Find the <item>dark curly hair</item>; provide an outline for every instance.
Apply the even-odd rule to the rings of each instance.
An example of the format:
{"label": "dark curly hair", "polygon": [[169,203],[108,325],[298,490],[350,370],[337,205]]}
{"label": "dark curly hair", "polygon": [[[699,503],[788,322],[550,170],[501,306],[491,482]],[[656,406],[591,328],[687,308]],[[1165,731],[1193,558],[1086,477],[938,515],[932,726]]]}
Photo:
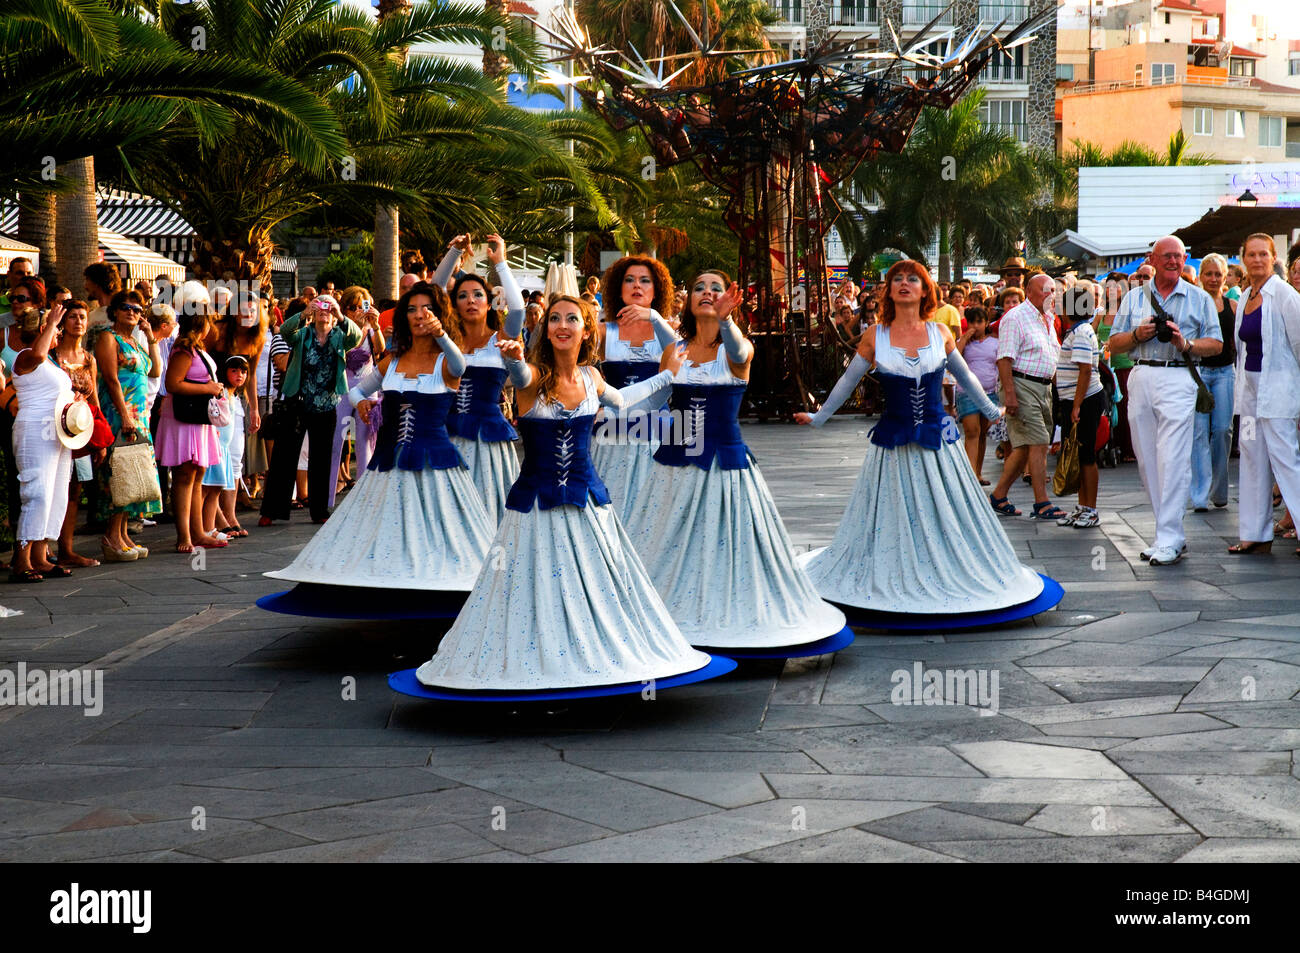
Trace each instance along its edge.
{"label": "dark curly hair", "polygon": [[395,356],[401,356],[413,346],[413,336],[407,312],[411,301],[415,296],[427,296],[431,301],[431,308],[447,333],[458,346],[461,339],[459,323],[447,292],[440,285],[418,282],[401,296],[394,307],[392,331],[393,348]]}
{"label": "dark curly hair", "polygon": [[662,315],[670,314],[674,288],[672,278],[666,266],[659,260],[644,256],[625,256],[614,263],[606,272],[602,281],[602,303],[606,320],[616,320],[619,312],[624,306],[621,294],[622,285],[629,267],[637,265],[646,267],[650,273],[656,290],[651,307]]}

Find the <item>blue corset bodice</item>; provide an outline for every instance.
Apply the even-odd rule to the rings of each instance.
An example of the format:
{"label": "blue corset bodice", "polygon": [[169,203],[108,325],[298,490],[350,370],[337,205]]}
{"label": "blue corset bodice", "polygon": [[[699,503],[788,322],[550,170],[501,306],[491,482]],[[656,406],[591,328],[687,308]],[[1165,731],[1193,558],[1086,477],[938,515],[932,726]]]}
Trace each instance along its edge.
{"label": "blue corset bodice", "polygon": [[514,441],[519,435],[502,414],[500,407],[501,391],[507,375],[506,368],[481,365],[469,365],[463,374],[447,422],[447,429],[452,435],[471,440],[480,439],[486,442]]}
{"label": "blue corset bodice", "polygon": [[609,504],[610,496],[589,458],[594,413],[563,418],[520,417],[519,430],[524,443],[524,457],[519,476],[507,495],[506,508],[522,512],[530,512],[535,504],[543,510],[563,505],[586,506],[589,495],[599,505]]}
{"label": "blue corset bodice", "polygon": [[743,440],[738,421],[738,413],[746,388],[745,384],[707,385],[674,383],[669,404],[673,414],[671,434],[655,454],[655,461],[670,466],[683,466],[692,464],[708,471],[715,457],[722,470],[748,469],[752,455]]}
{"label": "blue corset bodice", "polygon": [[916,379],[877,370],[875,376],[883,389],[884,407],[881,419],[870,433],[871,442],[879,446],[890,449],[914,442],[930,450],[937,450],[945,443],[954,443],[960,438],[960,430],[946,413],[943,403],[942,388],[944,369],[940,367]]}
{"label": "blue corset bodice", "polygon": [[607,360],[601,363],[601,372],[606,381],[613,386],[620,389],[628,385],[640,382],[656,375],[659,371],[659,361],[629,361]]}
{"label": "blue corset bodice", "polygon": [[383,394],[382,419],[375,450],[367,468],[372,470],[387,471],[396,467],[402,470],[447,469],[467,466],[449,438],[446,423],[454,392],[427,394],[386,390]]}

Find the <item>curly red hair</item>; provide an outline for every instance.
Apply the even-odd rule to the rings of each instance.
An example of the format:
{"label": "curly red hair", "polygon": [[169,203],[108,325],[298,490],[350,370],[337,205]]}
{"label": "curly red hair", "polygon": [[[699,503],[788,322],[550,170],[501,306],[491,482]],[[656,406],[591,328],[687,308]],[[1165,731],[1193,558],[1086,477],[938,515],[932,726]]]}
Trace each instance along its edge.
{"label": "curly red hair", "polygon": [[923,293],[920,310],[921,320],[929,321],[938,307],[938,297],[937,288],[927,269],[915,260],[905,259],[897,262],[889,268],[882,283],[879,324],[887,325],[891,324],[895,316],[894,302],[890,294],[890,290],[894,276],[901,273],[915,274],[921,278]]}
{"label": "curly red hair", "polygon": [[636,265],[646,267],[650,272],[655,288],[655,295],[651,307],[662,315],[670,314],[674,291],[673,280],[666,266],[659,260],[645,256],[625,256],[614,263],[606,272],[602,281],[602,303],[606,320],[614,320],[624,305],[621,295],[622,284],[629,268]]}

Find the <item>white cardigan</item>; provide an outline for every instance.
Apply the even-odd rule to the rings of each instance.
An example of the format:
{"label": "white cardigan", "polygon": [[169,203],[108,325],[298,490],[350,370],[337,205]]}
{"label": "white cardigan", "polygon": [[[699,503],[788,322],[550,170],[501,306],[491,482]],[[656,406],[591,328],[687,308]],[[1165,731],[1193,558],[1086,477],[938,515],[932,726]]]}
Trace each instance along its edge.
{"label": "white cardigan", "polygon": [[[1256,397],[1255,416],[1267,418],[1300,418],[1300,295],[1280,277],[1273,275],[1261,289],[1262,308],[1261,325],[1263,352]],[[1247,299],[1243,294],[1237,302],[1234,332],[1237,350],[1235,377],[1236,413],[1242,413],[1240,404],[1245,378],[1245,346],[1240,337],[1240,329]]]}

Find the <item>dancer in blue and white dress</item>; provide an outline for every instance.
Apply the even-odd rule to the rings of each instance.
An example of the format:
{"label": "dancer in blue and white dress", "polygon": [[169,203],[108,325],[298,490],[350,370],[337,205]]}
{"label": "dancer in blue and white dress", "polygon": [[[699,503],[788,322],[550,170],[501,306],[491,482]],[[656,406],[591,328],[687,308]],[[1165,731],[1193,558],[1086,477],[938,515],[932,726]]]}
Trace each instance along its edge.
{"label": "dancer in blue and white dress", "polygon": [[872,431],[861,473],[832,543],[801,560],[821,596],[839,604],[888,613],[953,615],[1005,609],[1031,601],[1044,592],[1043,578],[1020,563],[963,450],[960,428],[945,413],[942,396],[943,371],[949,370],[987,419],[999,414],[960,355],[948,327],[927,319],[938,303],[931,278],[915,261],[897,262],[886,274],[881,323],[866,330],[851,364],[817,414],[795,413],[796,422],[821,426],[841,406],[873,363],[885,398],[881,421]]}
{"label": "dancer in blue and white dress", "polygon": [[[487,555],[494,529],[462,459],[447,434],[445,423],[465,361],[454,340],[454,317],[445,290],[419,282],[402,297],[394,309],[393,350],[350,391],[355,410],[379,426],[376,450],[356,486],[287,568],[265,575],[304,583],[398,589],[469,591]],[[383,394],[378,416],[372,396],[382,387]]]}
{"label": "dancer in blue and white dress", "polygon": [[[736,649],[786,648],[823,640],[840,632],[846,626],[843,612],[822,600],[805,574],[795,564],[791,544],[768,488],[740,434],[737,416],[747,383],[754,348],[728,317],[739,301],[739,288],[720,272],[706,272],[692,283],[681,326],[689,363],[676,371],[672,386],[673,435],[656,453],[656,471],[645,485],[640,502],[625,518],[628,534],[679,626],[692,645]],[[667,369],[673,350],[665,352],[664,365]]]}
{"label": "dancer in blue and white dress", "polygon": [[[602,376],[618,389],[651,377],[658,372],[663,351],[677,341],[676,333],[661,316],[675,294],[671,277],[661,261],[642,256],[627,256],[616,261],[605,273],[602,298],[606,305],[600,347]],[[664,388],[649,401],[626,407],[617,414],[607,411],[597,423],[592,455],[598,473],[607,487],[616,510],[624,519],[654,467],[654,453],[659,449],[659,413],[669,393]]]}
{"label": "dancer in blue and white dress", "polygon": [[[493,523],[498,524],[504,513],[506,495],[520,472],[514,442],[519,436],[501,412],[502,388],[507,375],[497,344],[500,338],[518,338],[525,321],[525,303],[521,292],[505,260],[505,244],[499,235],[487,236],[487,259],[495,267],[503,292],[505,314],[504,325],[498,326],[497,303],[492,301],[488,284],[475,273],[463,273],[457,278],[450,294],[460,328],[462,344],[467,364],[447,424],[453,442],[464,458]],[[445,285],[470,240],[468,235],[456,236],[431,280],[434,284]]]}
{"label": "dancer in blue and white dress", "polygon": [[599,405],[618,407],[624,396],[605,382],[594,366],[595,314],[586,302],[570,296],[555,296],[525,365],[519,341],[501,341],[500,348],[510,370],[521,412],[518,423],[525,445],[523,469],[511,492],[487,562],[461,612],[432,659],[417,669],[417,681],[431,688],[476,691],[536,691],[627,684],[694,672],[710,663],[709,656],[690,647],[657,594],[621,526],[588,453],[594,418]]}

